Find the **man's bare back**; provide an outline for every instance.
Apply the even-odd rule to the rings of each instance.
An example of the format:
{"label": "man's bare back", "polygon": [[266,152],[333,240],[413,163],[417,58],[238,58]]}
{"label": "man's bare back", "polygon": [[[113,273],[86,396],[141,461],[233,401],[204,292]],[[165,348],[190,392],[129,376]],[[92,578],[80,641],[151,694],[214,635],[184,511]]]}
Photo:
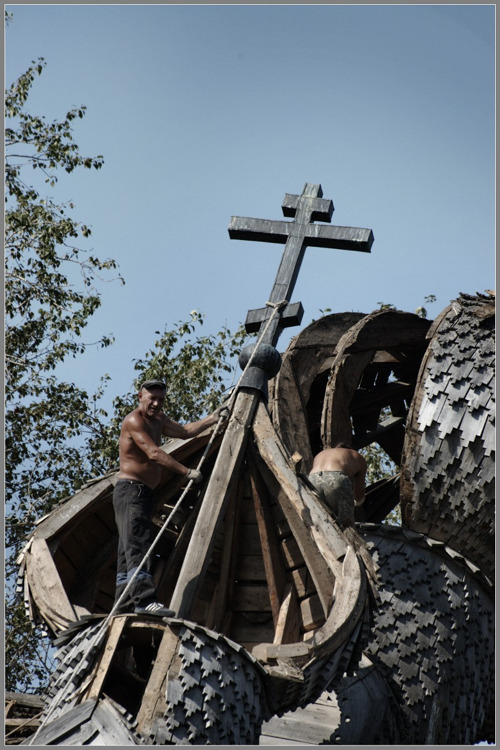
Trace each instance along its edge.
{"label": "man's bare back", "polygon": [[367,466],[364,458],[355,450],[351,448],[337,446],[339,447],[330,448],[323,450],[314,457],[313,465],[310,473],[317,473],[323,471],[341,471],[351,479],[353,486],[355,504],[361,505],[365,496],[365,479]]}

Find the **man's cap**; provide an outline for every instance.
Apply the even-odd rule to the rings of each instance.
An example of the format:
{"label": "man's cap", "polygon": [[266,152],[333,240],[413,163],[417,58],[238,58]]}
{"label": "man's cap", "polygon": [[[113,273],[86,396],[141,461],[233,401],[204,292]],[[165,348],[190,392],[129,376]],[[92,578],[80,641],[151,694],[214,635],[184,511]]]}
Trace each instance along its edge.
{"label": "man's cap", "polygon": [[166,390],[166,385],[163,381],[159,380],[151,379],[152,380],[147,380],[142,383],[139,390],[145,389],[149,390],[152,388],[159,388],[163,390]]}

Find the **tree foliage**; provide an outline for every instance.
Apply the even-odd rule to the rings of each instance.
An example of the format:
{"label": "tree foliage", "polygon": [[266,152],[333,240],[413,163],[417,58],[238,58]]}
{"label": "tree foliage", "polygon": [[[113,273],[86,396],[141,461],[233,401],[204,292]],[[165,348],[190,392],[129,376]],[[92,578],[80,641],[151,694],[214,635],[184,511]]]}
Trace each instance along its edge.
{"label": "tree foliage", "polygon": [[[194,421],[215,408],[222,401],[246,334],[241,326],[235,333],[223,327],[216,335],[202,335],[203,315],[194,309],[188,319],[158,332],[154,347],[134,362],[135,377],[127,394],[115,397],[111,419],[100,405],[107,378],[105,374],[93,395],[58,378],[59,368],[66,358],[84,355],[87,345],[83,343],[82,332],[101,301],[95,284],[117,266],[113,260],[102,260],[78,246],[91,235],[90,227],[72,218],[73,205],[41,196],[39,187],[31,186],[25,172],[30,170],[35,183],[54,189],[61,173],[72,173],[76,168],[101,169],[103,157],[83,157],[73,138],[72,124],[85,116],[85,106],[71,110],[59,121],[50,122],[27,111],[28,92],[46,64],[39,58],[6,92],[6,233],[5,310],[6,398],[5,415],[6,437],[6,541],[7,547],[6,688],[13,690],[42,690],[51,670],[49,641],[33,631],[15,591],[16,559],[37,519],[49,512],[59,500],[75,492],[84,481],[115,468],[118,460],[118,436],[123,417],[136,406],[139,383],[150,378],[163,378],[168,385],[165,409],[175,421]],[[370,482],[391,473],[392,468],[378,449],[370,446],[365,450]],[[112,342],[111,335],[102,336],[96,345],[107,348]]]}
{"label": "tree foliage", "polygon": [[[6,90],[5,97],[5,176],[6,180],[5,243],[5,379],[6,532],[7,614],[9,630],[7,641],[7,679],[29,688],[32,677],[44,673],[43,663],[37,664],[25,674],[19,667],[19,655],[33,654],[37,645],[27,645],[28,625],[14,598],[13,583],[17,553],[37,519],[50,510],[54,503],[93,472],[91,456],[82,449],[82,435],[95,433],[103,415],[97,407],[100,390],[91,396],[71,383],[60,381],[56,369],[67,357],[82,354],[87,347],[82,341],[82,331],[101,302],[95,283],[105,274],[117,266],[113,260],[102,261],[77,245],[91,235],[91,228],[71,217],[72,203],[63,204],[40,194],[55,187],[61,172],[71,173],[78,167],[100,169],[103,158],[82,156],[72,134],[72,121],[84,117],[85,107],[72,109],[60,120],[51,122],[28,111],[27,102],[31,87],[44,68],[44,59],[39,59]],[[103,347],[111,345],[112,338],[107,334],[96,345]]]}
{"label": "tree foliage", "polygon": [[89,442],[94,458],[103,472],[116,465],[118,461],[118,441],[121,424],[125,416],[137,406],[137,392],[142,382],[149,379],[161,379],[168,385],[164,409],[173,420],[183,422],[195,421],[216,408],[222,401],[236,367],[235,361],[242,347],[247,334],[241,325],[234,333],[224,326],[217,334],[201,335],[200,329],[204,322],[204,315],[196,310],[192,310],[187,321],[178,321],[171,329],[166,325],[163,331],[155,331],[158,337],[152,349],[134,362],[135,377],[128,393],[115,398],[113,404],[113,416],[100,434],[95,433]]}

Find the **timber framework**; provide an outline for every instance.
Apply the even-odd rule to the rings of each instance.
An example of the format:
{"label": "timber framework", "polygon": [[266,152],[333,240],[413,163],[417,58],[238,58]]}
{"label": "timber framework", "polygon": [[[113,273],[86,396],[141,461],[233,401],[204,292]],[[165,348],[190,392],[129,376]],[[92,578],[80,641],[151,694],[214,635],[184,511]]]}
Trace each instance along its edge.
{"label": "timber framework", "polygon": [[[160,599],[176,613],[172,618],[113,613],[117,541],[112,501],[116,470],[91,482],[39,521],[20,556],[20,586],[32,624],[44,627],[59,650],[47,693],[34,703],[23,733],[14,726],[15,693],[9,698],[10,737],[34,745],[236,744],[473,744],[483,739],[494,743],[494,292],[459,295],[433,322],[402,310],[328,314],[301,330],[280,356],[275,347],[283,327],[300,324],[302,309],[290,299],[306,246],[369,252],[373,242],[371,230],[328,226],[334,208],[319,186],[307,183],[301,195],[285,195],[283,213],[290,221],[232,218],[230,237],[276,242],[286,246],[268,304],[248,313],[247,329],[258,333],[257,343],[241,353],[242,378],[228,400],[231,415],[224,431],[213,427],[191,440],[170,440],[161,448],[191,469],[203,462],[203,482],[185,493],[179,477],[165,470],[155,494],[155,583]],[[315,453],[346,439],[359,451],[373,444],[383,449],[397,468],[395,475],[370,484],[364,506],[356,509],[356,530],[341,530],[307,479]],[[387,524],[387,515],[399,507],[402,526]]]}

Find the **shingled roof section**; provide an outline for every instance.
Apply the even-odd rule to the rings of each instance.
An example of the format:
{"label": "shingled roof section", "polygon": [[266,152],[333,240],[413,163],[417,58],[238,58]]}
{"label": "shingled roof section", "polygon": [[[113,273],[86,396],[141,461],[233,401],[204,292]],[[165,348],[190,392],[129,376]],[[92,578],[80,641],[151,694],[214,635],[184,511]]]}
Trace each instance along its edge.
{"label": "shingled roof section", "polygon": [[492,579],[494,574],[494,479],[495,465],[494,342],[495,296],[493,292],[474,295],[462,294],[447,307],[435,321],[428,334],[430,343],[420,369],[415,396],[408,418],[403,457],[401,496],[403,523],[410,528],[444,542],[465,556]]}

